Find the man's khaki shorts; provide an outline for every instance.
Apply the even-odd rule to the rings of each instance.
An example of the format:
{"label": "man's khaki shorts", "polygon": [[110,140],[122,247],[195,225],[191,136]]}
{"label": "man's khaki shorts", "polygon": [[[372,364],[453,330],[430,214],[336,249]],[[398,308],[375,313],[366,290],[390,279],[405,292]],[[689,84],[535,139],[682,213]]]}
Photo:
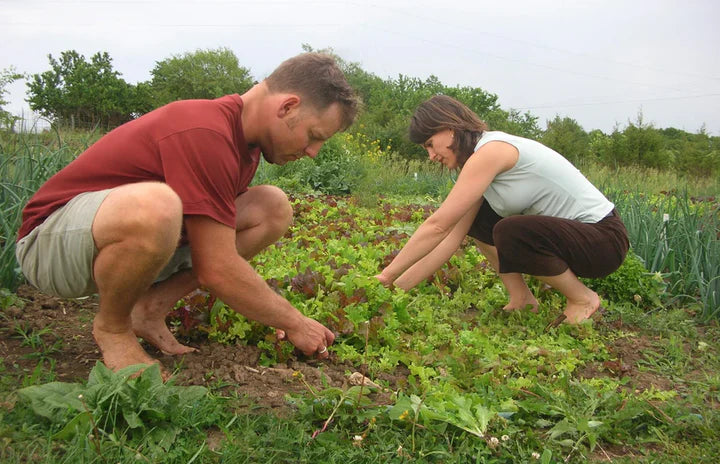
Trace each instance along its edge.
{"label": "man's khaki shorts", "polygon": [[[90,295],[97,292],[97,286],[93,277],[93,262],[98,253],[92,234],[92,225],[96,214],[100,206],[112,189],[82,193],[54,212],[42,223],[16,243],[16,257],[27,280],[43,292],[52,295],[69,298]],[[191,268],[192,264],[189,246],[179,247],[168,264],[156,278],[156,282],[165,280],[178,271]]]}

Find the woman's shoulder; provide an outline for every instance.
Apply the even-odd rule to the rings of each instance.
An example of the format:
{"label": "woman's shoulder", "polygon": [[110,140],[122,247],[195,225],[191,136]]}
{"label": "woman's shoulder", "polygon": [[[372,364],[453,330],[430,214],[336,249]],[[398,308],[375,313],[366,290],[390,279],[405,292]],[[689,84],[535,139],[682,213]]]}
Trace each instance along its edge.
{"label": "woman's shoulder", "polygon": [[506,133],[502,131],[496,131],[498,130],[492,131],[488,130],[483,132],[481,136],[480,141],[482,141],[497,140],[495,139],[510,137],[511,135]]}
{"label": "woman's shoulder", "polygon": [[516,136],[500,131],[484,131],[477,143],[475,147],[475,151],[476,151],[488,143],[497,141],[509,143],[509,144],[517,147],[518,141],[519,143],[523,138]]}

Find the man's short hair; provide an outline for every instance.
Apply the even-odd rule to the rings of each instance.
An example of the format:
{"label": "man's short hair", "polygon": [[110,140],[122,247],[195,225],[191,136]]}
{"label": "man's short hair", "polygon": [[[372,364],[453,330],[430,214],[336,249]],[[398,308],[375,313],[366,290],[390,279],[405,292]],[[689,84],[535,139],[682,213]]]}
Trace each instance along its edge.
{"label": "man's short hair", "polygon": [[343,121],[342,126],[344,130],[353,123],[359,108],[359,99],[356,93],[348,83],[342,71],[338,66],[333,56],[327,54],[311,52],[302,54],[289,59],[280,64],[265,81],[271,93],[279,93],[283,92],[296,93],[318,111],[323,111],[336,102],[340,105]]}

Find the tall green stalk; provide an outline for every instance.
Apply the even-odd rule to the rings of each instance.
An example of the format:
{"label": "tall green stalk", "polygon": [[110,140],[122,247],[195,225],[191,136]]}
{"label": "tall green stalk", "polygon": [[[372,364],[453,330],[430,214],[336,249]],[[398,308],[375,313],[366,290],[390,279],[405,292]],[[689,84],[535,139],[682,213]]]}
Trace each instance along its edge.
{"label": "tall green stalk", "polygon": [[0,142],[0,287],[14,289],[23,281],[15,257],[15,247],[16,235],[21,223],[23,207],[35,191],[50,177],[73,159],[76,153],[64,146],[55,149],[37,142],[37,137],[21,134],[3,135]]}
{"label": "tall green stalk", "polygon": [[697,299],[702,303],[702,318],[707,319],[720,317],[720,203],[694,203],[687,194],[654,196],[648,197],[640,193],[630,194],[612,195],[626,225],[634,251],[645,260],[646,265],[650,271],[665,273],[670,285],[668,290],[673,296]]}

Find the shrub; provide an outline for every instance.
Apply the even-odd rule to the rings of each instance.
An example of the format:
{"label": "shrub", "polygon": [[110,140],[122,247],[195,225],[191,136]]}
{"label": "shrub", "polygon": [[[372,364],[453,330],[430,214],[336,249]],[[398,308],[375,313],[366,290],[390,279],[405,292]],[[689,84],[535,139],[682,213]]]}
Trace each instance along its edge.
{"label": "shrub", "polygon": [[629,302],[646,309],[651,309],[662,305],[662,298],[665,293],[666,285],[661,274],[648,271],[642,259],[631,250],[627,255],[625,260],[618,270],[603,279],[582,279],[586,285],[609,300],[618,303]]}

